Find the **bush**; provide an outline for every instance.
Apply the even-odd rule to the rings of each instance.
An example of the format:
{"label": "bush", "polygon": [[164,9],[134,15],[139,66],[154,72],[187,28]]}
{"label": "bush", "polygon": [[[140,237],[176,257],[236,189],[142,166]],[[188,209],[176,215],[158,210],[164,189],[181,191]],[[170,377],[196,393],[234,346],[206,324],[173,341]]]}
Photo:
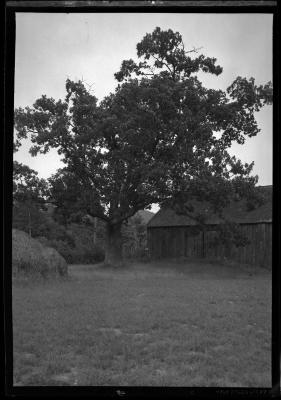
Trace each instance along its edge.
{"label": "bush", "polygon": [[54,239],[48,241],[48,246],[54,249],[62,255],[69,265],[73,263],[73,254],[75,251],[75,247],[74,249],[67,243],[61,240]]}
{"label": "bush", "polygon": [[91,264],[98,263],[103,261],[105,256],[104,250],[97,246],[93,246],[92,248],[86,248],[88,247],[80,248],[75,248],[70,250],[67,256],[66,256],[70,263],[77,264]]}
{"label": "bush", "polygon": [[52,275],[58,275],[63,276],[67,274],[67,264],[63,257],[55,250],[44,246],[44,245],[24,232],[13,228],[12,235],[12,261],[13,275],[16,276],[22,273],[27,276],[32,275],[39,275],[45,277]]}
{"label": "bush", "polygon": [[104,260],[104,255],[105,257],[104,251],[101,247],[93,245],[86,245],[82,246],[81,244],[76,247],[71,247],[65,242],[61,240],[49,240],[45,237],[41,237],[37,239],[43,244],[56,250],[61,254],[68,264],[89,264],[98,263]]}
{"label": "bush", "polygon": [[86,263],[88,259],[88,262],[93,263],[98,263],[103,261],[105,257],[105,250],[98,246],[95,246],[91,249],[86,251],[85,254],[85,263]]}
{"label": "bush", "polygon": [[66,256],[67,259],[71,258],[71,263],[82,263],[86,264],[97,263],[103,261],[105,256],[104,250],[101,245],[94,244],[93,237],[94,239],[94,231],[93,227],[80,224],[73,223],[68,226],[67,231],[68,235],[72,237],[74,242],[74,246],[73,249],[65,249],[68,253]]}

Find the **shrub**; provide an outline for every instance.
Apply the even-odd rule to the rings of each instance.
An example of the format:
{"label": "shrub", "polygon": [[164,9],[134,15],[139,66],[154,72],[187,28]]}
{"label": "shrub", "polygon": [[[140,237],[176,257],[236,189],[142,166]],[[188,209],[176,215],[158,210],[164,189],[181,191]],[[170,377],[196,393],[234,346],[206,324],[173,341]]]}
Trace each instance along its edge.
{"label": "shrub", "polygon": [[81,224],[72,223],[68,227],[67,231],[68,235],[72,237],[75,245],[72,250],[68,249],[67,251],[72,260],[71,263],[97,263],[103,261],[105,254],[102,245],[102,241],[99,241],[99,244],[95,244],[93,239],[94,237],[94,230],[92,226],[88,226]]}
{"label": "shrub", "polygon": [[67,254],[67,259],[71,260],[70,263],[81,264],[79,263],[86,264],[91,264],[98,263],[104,260],[105,255],[103,249],[97,246],[93,246],[90,248],[85,247],[81,247],[75,248],[70,250],[68,256]]}
{"label": "shrub", "polygon": [[84,256],[83,254],[84,261],[82,262],[87,263],[98,263],[103,261],[105,257],[105,253],[103,249],[100,247],[96,245],[89,249],[85,249]]}
{"label": "shrub", "polygon": [[41,237],[37,239],[43,244],[56,250],[61,254],[68,264],[88,264],[97,263],[103,261],[105,256],[104,251],[102,248],[96,245],[91,245],[87,243],[83,246],[78,240],[77,246],[73,247],[69,246],[69,244],[61,240],[49,240],[45,237]]}

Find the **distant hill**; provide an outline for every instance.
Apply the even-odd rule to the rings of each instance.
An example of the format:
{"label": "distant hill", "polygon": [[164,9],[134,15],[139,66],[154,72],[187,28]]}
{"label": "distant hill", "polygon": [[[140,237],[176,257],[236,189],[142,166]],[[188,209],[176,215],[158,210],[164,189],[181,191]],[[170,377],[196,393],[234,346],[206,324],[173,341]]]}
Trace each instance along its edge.
{"label": "distant hill", "polygon": [[155,214],[153,212],[146,210],[140,210],[134,215],[136,216],[140,216],[145,224],[147,224],[150,220]]}

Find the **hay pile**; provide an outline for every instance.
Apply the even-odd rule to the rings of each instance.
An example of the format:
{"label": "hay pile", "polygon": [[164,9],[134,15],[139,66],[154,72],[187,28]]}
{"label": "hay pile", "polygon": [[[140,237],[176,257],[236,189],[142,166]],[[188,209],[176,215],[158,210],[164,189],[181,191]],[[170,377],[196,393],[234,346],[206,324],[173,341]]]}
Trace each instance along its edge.
{"label": "hay pile", "polygon": [[13,228],[12,233],[12,258],[13,274],[16,275],[23,273],[29,275],[39,275],[46,277],[53,275],[66,276],[68,268],[66,262],[64,259],[55,249],[44,246],[37,240],[29,237],[27,233]]}

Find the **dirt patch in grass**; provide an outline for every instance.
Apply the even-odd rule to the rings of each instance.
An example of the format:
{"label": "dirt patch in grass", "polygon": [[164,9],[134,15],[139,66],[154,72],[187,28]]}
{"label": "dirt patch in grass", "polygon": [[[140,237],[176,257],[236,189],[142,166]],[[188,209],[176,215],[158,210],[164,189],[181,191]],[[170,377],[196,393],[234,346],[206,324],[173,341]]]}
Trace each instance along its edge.
{"label": "dirt patch in grass", "polygon": [[70,266],[68,280],[40,283],[13,284],[14,380],[16,385],[68,385],[191,386],[230,386],[269,387],[271,383],[271,276],[267,270],[259,271],[252,275],[242,268],[216,266],[212,264],[194,263],[132,264],[118,271],[107,269],[103,270],[98,266]]}

